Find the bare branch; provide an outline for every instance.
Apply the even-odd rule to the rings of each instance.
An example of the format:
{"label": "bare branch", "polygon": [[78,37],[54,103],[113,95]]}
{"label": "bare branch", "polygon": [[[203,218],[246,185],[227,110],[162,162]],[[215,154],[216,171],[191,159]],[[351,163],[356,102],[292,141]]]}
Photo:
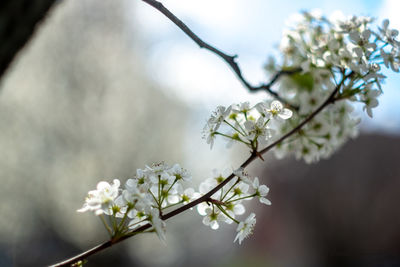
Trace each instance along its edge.
{"label": "bare branch", "polygon": [[[245,168],[252,162],[261,155],[264,154],[283,141],[297,132],[301,129],[327,106],[335,102],[335,96],[346,80],[353,75],[350,73],[349,75],[345,76],[335,88],[327,99],[312,113],[297,126],[277,140],[265,148],[259,151],[253,151],[248,159],[240,165],[240,168]],[[57,267],[62,266],[67,266],[84,259],[113,245],[148,229],[153,226],[147,224],[140,227],[131,232],[128,236],[124,236],[118,239],[108,241],[97,246],[72,258],[71,258],[51,266]],[[208,193],[197,199],[166,214],[161,217],[162,220],[166,220],[179,214],[203,202],[210,200],[212,195],[218,191],[236,176],[232,172],[226,179],[211,190]]]}
{"label": "bare branch", "polygon": [[[331,104],[332,104],[337,100],[335,97],[341,87],[345,85],[346,80],[352,77],[354,73],[352,72],[345,76],[344,73],[342,79],[329,96],[321,105],[299,124],[297,126],[274,142],[258,152],[255,148],[248,159],[241,164],[239,168],[244,168],[246,167],[257,158],[264,154],[300,130],[326,107]],[[59,263],[50,266],[58,267],[61,266],[69,266],[75,263],[101,251],[131,237],[152,227],[152,224],[147,224],[138,228],[126,235],[103,243],[78,255]],[[222,188],[234,178],[236,174],[232,173],[222,182],[203,196],[189,203],[161,216],[161,220],[166,220],[179,214],[203,202],[212,201],[211,196]],[[287,73],[277,73],[269,83],[256,88],[255,90],[265,89],[270,87],[279,77],[279,76]],[[148,3],[157,8],[163,7],[161,3],[151,0],[142,0]],[[179,21],[174,15],[167,10],[168,17],[172,16],[174,18]],[[195,36],[186,26],[186,31],[188,31]],[[196,36],[200,43],[205,43]],[[293,73],[295,70],[288,72]],[[222,52],[216,52],[223,54]]]}
{"label": "bare branch", "polygon": [[254,86],[249,83],[244,77],[239,66],[235,60],[237,55],[232,56],[225,53],[213,46],[204,41],[197,35],[184,23],[171,12],[161,3],[155,0],[141,0],[152,6],[163,14],[171,21],[176,25],[201,48],[208,50],[222,58],[231,68],[242,83],[250,92],[256,92],[260,90],[264,90],[281,102],[297,111],[298,107],[294,106],[289,103],[275,92],[271,90],[272,85],[276,83],[279,78],[283,75],[288,75],[302,71],[298,68],[291,70],[283,70],[276,73],[268,84],[264,84],[259,86]]}

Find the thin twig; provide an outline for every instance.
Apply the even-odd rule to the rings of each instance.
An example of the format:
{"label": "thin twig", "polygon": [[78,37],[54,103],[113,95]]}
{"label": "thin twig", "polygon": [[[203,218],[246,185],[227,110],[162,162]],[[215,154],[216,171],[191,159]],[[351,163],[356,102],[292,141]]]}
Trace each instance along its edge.
{"label": "thin twig", "polygon": [[297,107],[289,103],[275,92],[271,90],[272,85],[276,83],[279,78],[283,75],[288,75],[302,71],[299,67],[292,70],[282,70],[276,73],[268,84],[263,84],[259,86],[254,86],[249,83],[244,77],[239,66],[235,60],[237,57],[237,55],[232,56],[225,53],[215,47],[204,41],[196,34],[184,23],[171,12],[161,3],[155,0],[141,0],[150,5],[159,11],[163,14],[179,28],[189,37],[201,48],[208,50],[222,58],[231,68],[242,83],[250,92],[256,92],[262,90],[264,90],[281,102],[292,109],[297,110]]}
{"label": "thin twig", "polygon": [[298,111],[298,107],[296,107],[293,105],[288,105],[287,101],[281,97],[280,98],[279,94],[274,91],[271,90],[271,88],[278,80],[282,75],[289,75],[301,72],[303,70],[300,68],[292,68],[294,69],[286,70],[282,70],[277,72],[272,78],[269,83],[264,84],[257,87],[253,87],[250,91],[252,92],[256,92],[260,90],[265,90],[270,94],[276,98],[276,99],[285,104],[289,107]]}

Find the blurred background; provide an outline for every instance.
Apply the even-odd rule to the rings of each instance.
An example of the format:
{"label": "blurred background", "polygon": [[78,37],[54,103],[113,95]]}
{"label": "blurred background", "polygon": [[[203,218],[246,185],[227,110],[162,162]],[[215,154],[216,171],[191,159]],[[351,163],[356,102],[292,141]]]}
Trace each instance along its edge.
{"label": "blurred background", "polygon": [[[107,239],[107,234],[99,219],[93,215],[76,213],[88,191],[95,188],[98,181],[118,178],[124,181],[134,175],[137,168],[162,160],[170,164],[179,163],[193,174],[196,184],[211,175],[212,169],[236,168],[248,154],[238,146],[228,150],[223,142],[218,142],[212,151],[201,137],[201,130],[211,111],[218,105],[249,100],[254,103],[266,97],[263,93],[251,94],[246,91],[229,68],[216,56],[200,49],[174,25],[153,8],[139,1],[117,0],[71,0],[57,1],[30,41],[18,55],[2,78],[0,90],[0,266],[39,266],[51,264],[79,253]],[[154,234],[132,238],[90,258],[87,266],[387,266],[400,266],[400,167],[398,163],[400,152],[400,76],[388,75],[380,105],[374,112],[374,119],[362,115],[362,135],[347,144],[330,159],[310,165],[290,159],[278,161],[268,156],[265,162],[254,162],[248,170],[271,188],[269,198],[273,204],[270,208],[256,204],[246,209],[257,211],[255,234],[241,245],[233,244],[235,226],[226,224],[216,232],[203,225],[195,211],[189,211],[167,222],[167,246],[162,245]],[[285,21],[291,15],[305,9],[321,8],[325,15],[339,9],[346,14],[369,15],[379,19],[390,18],[392,27],[400,28],[399,2],[394,0],[318,1],[261,0],[247,1],[243,0],[195,1],[164,0],[164,4],[205,40],[229,54],[239,54],[238,61],[246,78],[254,84],[269,80],[262,68],[269,55],[275,55]]]}

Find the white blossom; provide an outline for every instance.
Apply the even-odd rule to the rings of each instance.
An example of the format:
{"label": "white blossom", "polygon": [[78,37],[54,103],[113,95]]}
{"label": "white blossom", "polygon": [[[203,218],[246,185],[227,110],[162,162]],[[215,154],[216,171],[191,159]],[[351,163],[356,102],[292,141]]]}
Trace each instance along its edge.
{"label": "white blossom", "polygon": [[182,199],[183,204],[186,204],[193,201],[194,200],[200,197],[200,193],[196,192],[193,188],[186,188],[182,194],[180,195],[181,201]]}
{"label": "white blossom", "polygon": [[184,181],[188,181],[192,178],[191,177],[190,173],[186,170],[182,168],[181,168],[179,164],[175,164],[174,167],[173,165],[169,171],[175,178],[179,180],[182,179]]}
{"label": "white blossom", "polygon": [[[185,204],[199,197],[199,193],[195,192],[192,187],[185,188],[182,182],[188,182],[191,177],[189,172],[176,164],[171,167],[164,162],[158,162],[146,167],[143,169],[137,169],[135,177],[127,180],[123,189],[120,189],[120,181],[116,178],[111,185],[107,182],[98,183],[96,190],[89,191],[88,196],[82,208],[78,210],[80,212],[89,211],[94,211],[96,215],[106,215],[114,218],[108,220],[111,224],[107,228],[111,235],[118,235],[137,229],[145,224],[150,223],[161,241],[165,242],[165,231],[166,225],[160,216],[163,210],[169,208],[169,205]],[[107,217],[102,217],[103,223],[107,222]]]}
{"label": "white blossom", "polygon": [[211,116],[211,117],[208,122],[209,124],[213,125],[214,130],[217,130],[221,124],[225,119],[230,114],[232,107],[230,106],[227,108],[223,106],[218,106]]}
{"label": "white blossom", "polygon": [[244,123],[244,126],[247,131],[248,135],[247,136],[248,140],[251,141],[254,139],[259,140],[257,141],[261,144],[265,144],[271,138],[272,134],[272,130],[266,127],[265,126],[265,122],[266,122],[263,117],[260,117],[257,121],[249,120]]}
{"label": "white blossom", "polygon": [[225,217],[222,213],[221,211],[215,210],[209,207],[205,209],[206,216],[203,219],[203,224],[212,228],[210,229],[217,230],[219,227],[219,222],[223,222],[226,221]]}
{"label": "white blossom", "polygon": [[388,68],[390,67],[393,71],[398,72],[399,72],[399,50],[397,47],[393,47],[390,53],[386,53],[382,48],[381,51],[381,55],[384,61],[385,66]]}
{"label": "white blossom", "polygon": [[119,191],[120,182],[118,179],[114,179],[113,183],[109,184],[108,182],[102,181],[97,184],[97,189],[95,190],[89,191],[88,195],[82,208],[77,211],[79,212],[94,211],[96,215],[100,215],[104,213],[104,214],[111,215],[113,210],[111,209],[115,199],[117,198]]}
{"label": "white blossom", "polygon": [[379,90],[368,90],[365,94],[361,95],[361,102],[362,100],[365,104],[365,106],[363,108],[364,111],[365,109],[368,115],[368,116],[372,118],[373,116],[372,112],[372,108],[373,108],[377,107],[379,103],[377,99],[377,97],[381,94]]}
{"label": "white blossom", "polygon": [[279,117],[282,119],[286,120],[292,117],[293,112],[292,111],[288,109],[283,107],[282,103],[276,100],[271,103],[270,108],[266,110],[266,111],[274,117],[278,116]]}
{"label": "white blossom", "polygon": [[389,26],[389,21],[390,20],[386,19],[382,22],[382,28],[379,29],[380,32],[382,36],[383,40],[393,45],[398,47],[399,46],[399,42],[396,39],[399,33],[399,31],[395,29],[390,29]]}
{"label": "white blossom", "polygon": [[269,192],[269,188],[265,185],[261,185],[260,186],[258,177],[255,177],[252,185],[254,190],[256,191],[256,194],[259,198],[260,203],[262,203],[266,205],[271,205],[271,202],[267,199],[265,197],[268,193]]}
{"label": "white blossom", "polygon": [[204,127],[203,132],[203,139],[205,139],[207,143],[208,144],[209,144],[211,149],[212,149],[214,142],[214,141],[216,137],[216,130],[214,125],[208,122]]}
{"label": "white blossom", "polygon": [[158,210],[154,209],[150,212],[149,220],[155,231],[160,240],[164,243],[166,242],[166,225],[164,221],[159,217]]}
{"label": "white blossom", "polygon": [[251,110],[250,103],[248,102],[243,102],[239,104],[234,106],[233,110],[240,113],[246,113],[250,111]]}
{"label": "white blossom", "polygon": [[252,234],[256,221],[255,214],[253,213],[251,213],[246,219],[244,222],[240,222],[237,228],[237,234],[234,240],[235,243],[237,239],[240,245],[241,244],[243,240],[249,236],[251,234]]}

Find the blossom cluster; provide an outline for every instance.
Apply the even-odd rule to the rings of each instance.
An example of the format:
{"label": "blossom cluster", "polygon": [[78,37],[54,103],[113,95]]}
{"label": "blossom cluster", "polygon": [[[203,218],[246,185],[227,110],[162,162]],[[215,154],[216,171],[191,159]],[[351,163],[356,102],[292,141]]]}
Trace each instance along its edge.
{"label": "blossom cluster", "polygon": [[[154,164],[143,169],[138,169],[135,177],[126,181],[124,188],[120,188],[121,182],[116,178],[111,184],[104,181],[98,183],[96,190],[89,191],[82,208],[78,212],[92,211],[100,217],[112,237],[119,237],[131,234],[140,227],[149,223],[152,227],[151,231],[156,232],[160,239],[165,242],[166,225],[162,218],[163,212],[178,205],[184,205],[203,196],[226,180],[227,175],[223,176],[215,171],[214,176],[201,183],[197,193],[191,186],[184,189],[184,185],[191,180],[190,174],[177,163],[171,167],[162,162]],[[255,224],[255,216],[253,212],[245,221],[237,221],[236,216],[245,214],[245,208],[242,204],[243,201],[258,198],[260,202],[268,205],[272,204],[265,197],[270,189],[266,186],[259,184],[258,177],[252,178],[242,169],[235,171],[230,181],[211,196],[206,198],[199,204],[197,209],[200,215],[204,216],[203,223],[213,229],[219,229],[219,222],[223,221],[229,224],[233,222],[238,223],[236,239],[241,243],[244,238],[251,234]]]}
{"label": "blossom cluster", "polygon": [[296,15],[292,21],[292,25],[284,33],[280,47],[283,57],[281,64],[271,61],[267,64],[267,70],[272,73],[283,70],[300,70],[281,78],[279,86],[279,96],[295,107],[293,119],[280,125],[277,134],[282,135],[292,129],[308,116],[330,97],[331,92],[338,91],[330,101],[336,105],[330,105],[321,112],[299,132],[276,147],[275,154],[280,158],[287,155],[294,154],[298,159],[302,158],[309,163],[328,157],[339,147],[349,139],[357,135],[357,125],[360,119],[353,114],[352,102],[360,102],[369,116],[373,116],[372,109],[378,106],[377,97],[382,93],[381,84],[385,77],[382,73],[381,66],[383,65],[395,72],[399,72],[400,56],[400,44],[397,40],[398,31],[390,28],[388,20],[384,20],[381,27],[372,28],[373,19],[369,17],[346,17],[338,11],[329,17],[322,16],[317,10]]}
{"label": "blossom cluster", "polygon": [[[197,207],[198,213],[203,216],[203,224],[210,226],[211,228],[215,230],[219,228],[221,222],[231,224],[234,222],[238,224],[237,229],[237,234],[234,241],[238,240],[239,244],[252,233],[256,221],[254,213],[251,213],[245,220],[241,222],[237,220],[237,216],[243,215],[246,210],[242,202],[258,198],[260,203],[267,205],[271,205],[271,203],[266,197],[270,189],[265,185],[260,185],[258,177],[252,178],[242,169],[239,169],[233,172],[233,177],[217,191],[205,202],[200,203]],[[207,179],[200,184],[199,189],[201,195],[205,195],[213,189],[224,182],[229,176],[220,173],[216,170],[214,170],[213,176]]]}
{"label": "blossom cluster", "polygon": [[116,178],[111,185],[105,181],[98,183],[96,190],[89,191],[88,195],[82,208],[78,210],[79,212],[92,211],[97,215],[110,215],[111,227],[106,223],[103,217],[102,218],[111,235],[116,236],[126,234],[149,222],[161,240],[165,240],[165,222],[161,219],[161,215],[164,210],[176,205],[188,203],[196,197],[195,189],[188,187],[184,189],[183,182],[191,179],[189,172],[176,164],[171,167],[163,162],[148,166],[144,169],[137,169],[136,176],[127,180],[123,189],[120,188],[120,181]]}
{"label": "blossom cluster", "polygon": [[203,137],[212,148],[215,139],[218,135],[223,137],[228,140],[228,145],[230,145],[236,141],[244,144],[252,149],[256,149],[260,146],[267,144],[271,140],[274,135],[274,127],[284,120],[289,119],[292,115],[292,111],[284,107],[281,102],[276,100],[261,102],[251,107],[249,102],[245,102],[238,104],[233,104],[228,107],[218,106],[211,116],[208,120],[203,130]]}
{"label": "blossom cluster", "polygon": [[400,58],[400,43],[397,39],[398,31],[390,28],[388,20],[384,20],[381,26],[374,30],[372,28],[373,19],[369,17],[346,17],[340,13],[334,13],[329,19],[316,11],[295,15],[295,24],[285,31],[280,47],[283,57],[281,64],[271,61],[267,64],[267,70],[272,73],[287,72],[291,74],[281,76],[277,92],[287,108],[278,100],[259,103],[252,108],[248,102],[232,105],[228,107],[218,106],[207,122],[203,131],[203,137],[212,148],[216,136],[223,136],[231,144],[235,141],[245,144],[253,151],[259,151],[260,147],[275,141],[305,120],[316,110],[328,100],[328,105],[300,130],[273,148],[278,159],[292,154],[298,159],[303,159],[308,163],[315,162],[322,158],[327,158],[350,138],[357,136],[360,119],[354,113],[353,102],[363,103],[363,108],[369,116],[373,116],[372,109],[378,106],[378,96],[382,94],[381,84],[385,78],[381,69],[382,64],[395,72],[399,72]]}

